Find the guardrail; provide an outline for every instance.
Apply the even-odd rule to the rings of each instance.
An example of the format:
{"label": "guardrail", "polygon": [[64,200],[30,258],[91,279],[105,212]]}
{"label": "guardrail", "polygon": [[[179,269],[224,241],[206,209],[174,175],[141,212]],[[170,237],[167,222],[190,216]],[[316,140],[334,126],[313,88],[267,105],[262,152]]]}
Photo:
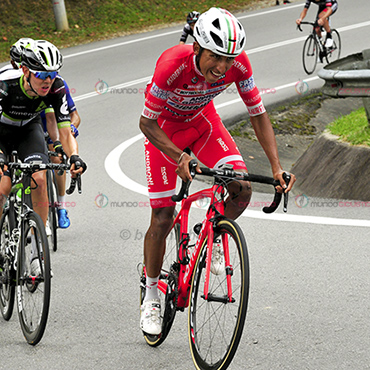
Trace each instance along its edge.
{"label": "guardrail", "polygon": [[353,54],[335,61],[327,65],[319,71],[318,76],[323,79],[325,83],[322,89],[323,93],[330,96],[339,98],[352,97],[357,97],[362,98],[369,124],[370,126],[370,48],[359,53]]}

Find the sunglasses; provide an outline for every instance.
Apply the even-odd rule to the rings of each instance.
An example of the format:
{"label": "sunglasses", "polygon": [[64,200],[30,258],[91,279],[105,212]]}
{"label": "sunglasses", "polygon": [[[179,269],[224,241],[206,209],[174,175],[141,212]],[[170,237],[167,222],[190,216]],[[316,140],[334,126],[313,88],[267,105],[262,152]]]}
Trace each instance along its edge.
{"label": "sunglasses", "polygon": [[58,71],[34,71],[30,69],[30,73],[31,71],[35,76],[37,78],[41,78],[39,79],[46,80],[49,76],[51,79],[55,79],[58,73]]}

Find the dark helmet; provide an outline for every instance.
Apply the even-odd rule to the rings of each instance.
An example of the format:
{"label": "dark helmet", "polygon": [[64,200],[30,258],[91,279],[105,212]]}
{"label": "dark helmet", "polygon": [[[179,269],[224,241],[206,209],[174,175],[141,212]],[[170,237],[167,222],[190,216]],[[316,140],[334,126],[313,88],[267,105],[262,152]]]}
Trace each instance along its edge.
{"label": "dark helmet", "polygon": [[24,49],[21,58],[21,63],[32,70],[39,71],[58,71],[62,67],[63,63],[63,59],[61,54],[57,48],[51,43],[45,40],[37,40],[29,47]]}
{"label": "dark helmet", "polygon": [[26,47],[29,47],[34,40],[30,38],[21,38],[15,43],[11,46],[10,51],[10,58],[15,62],[18,67],[19,69],[21,65],[21,55],[23,51]]}
{"label": "dark helmet", "polygon": [[187,17],[187,23],[190,24],[195,23],[198,19],[198,18],[200,15],[200,13],[196,11],[193,11],[189,13]]}

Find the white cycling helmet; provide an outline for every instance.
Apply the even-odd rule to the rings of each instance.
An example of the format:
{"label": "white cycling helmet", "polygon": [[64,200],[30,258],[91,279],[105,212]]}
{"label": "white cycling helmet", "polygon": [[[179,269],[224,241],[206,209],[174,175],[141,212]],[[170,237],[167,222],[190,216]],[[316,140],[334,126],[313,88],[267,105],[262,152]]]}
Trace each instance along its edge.
{"label": "white cycling helmet", "polygon": [[228,11],[224,9],[212,7],[207,11],[199,16],[199,18],[195,25],[194,32],[194,36],[196,40],[202,48],[210,50],[218,55],[235,57],[242,53],[246,42],[246,35],[243,27],[239,21]]}
{"label": "white cycling helmet", "polygon": [[22,65],[26,66],[32,70],[39,71],[58,71],[62,67],[63,63],[63,59],[61,54],[55,45],[45,40],[35,40],[31,46],[23,49],[22,57]]}
{"label": "white cycling helmet", "polygon": [[33,39],[29,38],[21,38],[11,46],[10,51],[10,56],[11,58],[20,69],[21,63],[21,56],[24,48],[29,47],[34,41]]}

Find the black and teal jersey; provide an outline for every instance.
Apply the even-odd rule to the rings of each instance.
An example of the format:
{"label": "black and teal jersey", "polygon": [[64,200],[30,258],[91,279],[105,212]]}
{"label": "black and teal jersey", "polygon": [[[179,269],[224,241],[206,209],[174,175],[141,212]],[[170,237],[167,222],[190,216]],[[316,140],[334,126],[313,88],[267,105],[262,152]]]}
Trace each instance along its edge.
{"label": "black and teal jersey", "polygon": [[70,122],[70,118],[68,108],[64,82],[58,75],[45,98],[40,96],[32,97],[24,90],[24,76],[21,70],[10,70],[0,74],[0,123],[19,127],[27,124],[41,112],[48,107],[52,106],[54,110],[56,118],[58,124]]}

